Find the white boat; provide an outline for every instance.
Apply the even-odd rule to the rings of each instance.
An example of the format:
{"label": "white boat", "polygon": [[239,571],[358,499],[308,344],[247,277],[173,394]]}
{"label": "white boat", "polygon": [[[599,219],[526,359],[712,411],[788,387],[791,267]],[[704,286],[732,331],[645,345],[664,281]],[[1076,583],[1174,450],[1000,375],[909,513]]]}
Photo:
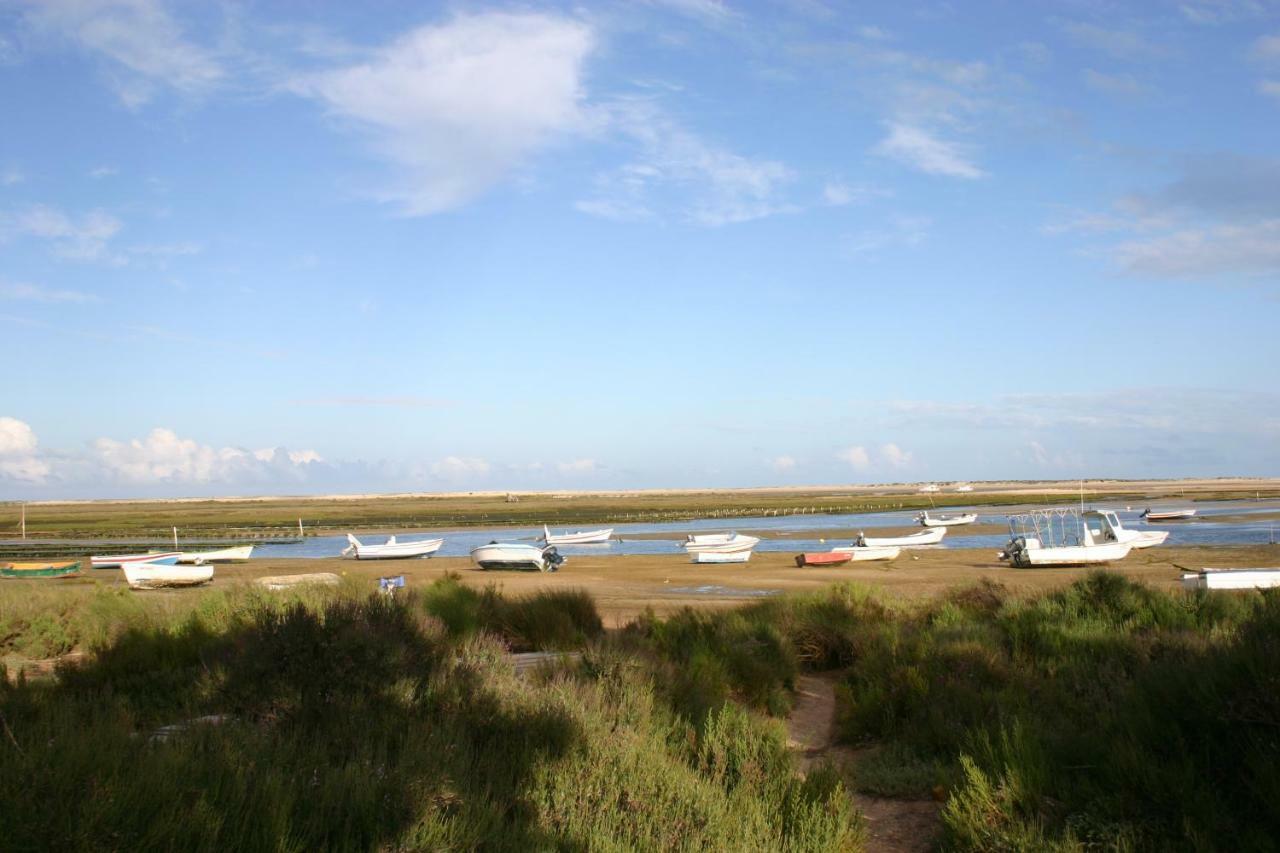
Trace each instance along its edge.
{"label": "white boat", "polygon": [[204,563],[237,562],[247,562],[250,558],[255,546],[251,545],[231,547],[219,550],[200,552],[185,552],[179,555],[177,564]]}
{"label": "white boat", "polygon": [[760,538],[733,533],[701,536],[696,537],[690,536],[684,545],[686,552],[691,554],[698,553],[730,553],[749,552],[760,542]]}
{"label": "white boat", "polygon": [[1162,545],[1170,535],[1168,530],[1152,530],[1140,531],[1127,529],[1122,526],[1115,512],[1110,510],[1090,510],[1085,513],[1086,519],[1098,519],[1099,528],[1090,528],[1090,532],[1096,542],[1115,542],[1130,543],[1134,549],[1142,549]]}
{"label": "white boat", "polygon": [[711,564],[744,563],[748,562],[752,554],[751,550],[729,552],[705,551],[692,552],[691,562],[698,564]]}
{"label": "white boat", "polygon": [[833,550],[842,551],[858,547],[914,547],[934,545],[940,543],[947,533],[947,528],[939,527],[913,534],[895,537],[868,537],[861,533],[853,545],[849,546],[843,546]]}
{"label": "white boat", "polygon": [[936,484],[927,484],[919,487],[918,493],[938,493],[942,489]]}
{"label": "white boat", "polygon": [[544,534],[543,539],[547,545],[573,545],[596,544],[608,542],[612,535],[613,528],[590,531],[579,531],[571,533],[555,534],[551,533],[548,527],[544,524]]}
{"label": "white boat", "polygon": [[197,586],[210,582],[213,578],[214,568],[208,565],[182,566],[174,564],[140,563],[125,563],[122,568],[129,586],[134,589],[148,589]]}
{"label": "white boat", "polygon": [[1149,521],[1159,521],[1182,520],[1194,517],[1197,511],[1196,509],[1188,509],[1161,511],[1152,511],[1149,507],[1139,516]]}
{"label": "white boat", "polygon": [[1204,568],[1198,572],[1182,574],[1182,587],[1189,589],[1260,589],[1280,586],[1280,568],[1260,568],[1252,569],[1230,568],[1219,569],[1213,568]]}
{"label": "white boat", "polygon": [[959,485],[955,487],[954,491],[959,492],[971,492],[974,490],[972,485],[966,484],[962,485]]}
{"label": "white boat", "polygon": [[384,545],[364,544],[351,534],[347,534],[349,546],[342,554],[353,554],[358,559],[404,559],[430,556],[440,549],[444,541],[443,538],[437,538],[398,543],[394,535],[389,537]]}
{"label": "white boat", "polygon": [[924,527],[931,528],[958,526],[976,523],[978,517],[976,513],[971,513],[955,515],[948,515],[930,516],[927,510],[920,513],[916,518]]}
{"label": "white boat", "polygon": [[148,563],[172,565],[176,563],[182,552],[151,552],[143,554],[91,556],[91,564],[94,569],[118,568],[131,564],[144,564]]}
{"label": "white boat", "polygon": [[340,578],[337,574],[320,572],[318,573],[304,573],[289,575],[260,577],[256,579],[256,583],[273,591],[277,591],[294,587],[311,585],[334,586],[340,584]]}
{"label": "white boat", "polygon": [[481,569],[519,569],[545,571],[555,571],[565,560],[552,545],[544,548],[518,543],[504,543],[492,542],[471,550],[471,558]]}
{"label": "white boat", "polygon": [[1010,517],[1011,540],[999,557],[1019,567],[1081,566],[1101,564],[1123,559],[1134,546],[1128,542],[1096,542],[1079,509],[1060,509],[1040,510]]}
{"label": "white boat", "polygon": [[892,560],[898,557],[901,550],[900,546],[855,546],[835,548],[834,552],[848,555],[852,561],[871,561]]}

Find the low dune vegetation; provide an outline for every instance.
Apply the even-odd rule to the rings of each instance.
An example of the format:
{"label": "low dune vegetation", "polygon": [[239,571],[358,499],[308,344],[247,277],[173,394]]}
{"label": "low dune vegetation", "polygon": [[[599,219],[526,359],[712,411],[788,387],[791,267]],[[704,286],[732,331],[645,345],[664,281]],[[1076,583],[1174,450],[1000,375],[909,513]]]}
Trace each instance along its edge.
{"label": "low dune vegetation", "polygon": [[[89,589],[0,610],[0,653],[88,651],[52,679],[0,679],[0,835],[7,849],[860,849],[866,833],[849,793],[944,799],[938,842],[947,850],[1266,850],[1280,832],[1280,595],[1167,592],[1099,571],[1057,591],[1022,596],[987,581],[926,602],[894,603],[853,584],[768,599],[730,610],[644,617],[607,634],[589,596],[568,590],[510,597],[448,577],[393,600],[348,581],[339,588],[278,595],[241,587],[194,596],[134,596]],[[800,774],[780,725],[802,672],[824,672],[837,683],[836,733],[852,758]],[[579,653],[517,677],[509,653],[536,650]]]}

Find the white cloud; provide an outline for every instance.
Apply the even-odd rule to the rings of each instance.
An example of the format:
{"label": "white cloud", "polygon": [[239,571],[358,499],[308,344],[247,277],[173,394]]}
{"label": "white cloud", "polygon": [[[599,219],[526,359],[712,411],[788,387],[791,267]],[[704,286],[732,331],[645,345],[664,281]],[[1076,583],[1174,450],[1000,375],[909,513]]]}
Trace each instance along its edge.
{"label": "white cloud", "polygon": [[23,172],[15,167],[8,167],[0,172],[0,185],[7,186],[13,186],[23,182],[27,176]]}
{"label": "white cloud", "polygon": [[[793,171],[781,162],[746,157],[710,142],[680,126],[649,101],[618,101],[599,113],[604,126],[620,134],[640,150],[635,161],[596,177],[594,197],[577,202],[576,208],[584,213],[622,220],[638,220],[656,216],[654,208],[669,204],[680,208],[685,218],[696,224],[713,227],[742,222],[797,210],[782,197],[785,187],[794,177]],[[663,199],[663,191],[676,193],[677,199]]]}
{"label": "white cloud", "polygon": [[823,188],[823,202],[830,206],[846,206],[865,202],[875,198],[884,197],[890,195],[889,191],[879,188],[848,184],[842,181],[830,181]]}
{"label": "white cloud", "polygon": [[86,303],[100,301],[96,295],[78,291],[50,289],[30,284],[0,280],[0,299],[19,301],[26,301],[46,303]]}
{"label": "white cloud", "polygon": [[1198,278],[1226,274],[1262,275],[1280,273],[1280,219],[1272,219],[1246,224],[1188,228],[1149,239],[1128,241],[1115,248],[1116,258],[1127,271],[1138,274],[1176,278]]}
{"label": "white cloud", "polygon": [[792,471],[797,466],[797,460],[791,456],[787,455],[782,455],[770,460],[769,465],[774,471],[781,473]]}
{"label": "white cloud", "polygon": [[985,173],[968,159],[958,145],[938,138],[922,128],[896,122],[888,122],[888,135],[874,149],[876,153],[895,160],[909,167],[928,174],[969,179],[982,178]]}
{"label": "white cloud", "polygon": [[870,463],[870,457],[864,446],[851,446],[836,452],[837,459],[845,462],[855,469],[859,470],[863,470],[869,467]]}
{"label": "white cloud", "polygon": [[145,438],[120,441],[101,437],[91,443],[90,461],[111,478],[133,484],[178,483],[195,484],[243,482],[290,474],[296,477],[303,474],[307,465],[322,460],[314,451],[291,452],[283,449],[247,450],[235,447],[215,447],[179,437],[172,429],[154,428]]}
{"label": "white cloud", "polygon": [[848,251],[857,254],[872,252],[891,246],[914,246],[924,241],[933,222],[927,217],[894,215],[887,218],[884,227],[863,230],[852,235],[847,243]]}
{"label": "white cloud", "polygon": [[1269,80],[1261,80],[1258,85],[1258,91],[1262,94],[1273,98],[1280,99],[1280,80]]}
{"label": "white cloud", "polygon": [[1085,69],[1082,74],[1085,83],[1095,90],[1118,96],[1135,97],[1145,94],[1149,91],[1148,87],[1129,74],[1107,74],[1091,69]]}
{"label": "white cloud", "polygon": [[596,460],[588,458],[580,459],[558,463],[556,467],[559,474],[581,474],[593,472],[600,468]]}
{"label": "white cloud", "polygon": [[159,0],[42,0],[31,5],[26,13],[26,21],[34,30],[62,37],[106,59],[112,83],[122,101],[134,109],[150,100],[159,88],[168,87],[182,93],[193,94],[208,90],[224,77],[224,71],[212,53],[186,38],[180,25],[172,18]]}
{"label": "white cloud", "polygon": [[470,476],[482,476],[490,472],[491,466],[489,462],[481,458],[449,456],[431,466],[431,471],[435,476],[453,479],[464,478]]}
{"label": "white cloud", "polygon": [[890,466],[896,468],[901,468],[910,465],[913,460],[913,454],[900,448],[896,443],[887,443],[881,446],[880,451],[881,458]]}
{"label": "white cloud", "polygon": [[42,483],[50,473],[49,465],[38,454],[38,442],[35,433],[27,423],[11,417],[0,417],[0,477],[31,483]]}
{"label": "white cloud", "polygon": [[1063,21],[1059,25],[1074,41],[1083,46],[1106,53],[1117,59],[1131,61],[1154,58],[1165,55],[1167,51],[1163,46],[1152,43],[1137,33],[1125,29],[1109,28],[1084,22]]}
{"label": "white cloud", "polygon": [[857,31],[861,38],[873,41],[880,41],[889,39],[890,35],[880,27],[871,25],[865,25],[859,27]]}
{"label": "white cloud", "polygon": [[582,129],[583,65],[596,44],[592,29],[577,20],[546,14],[497,12],[457,16],[445,24],[420,27],[378,50],[364,62],[295,79],[292,89],[322,102],[334,117],[351,123],[369,136],[376,151],[403,171],[393,186],[375,194],[399,205],[406,215],[428,215],[461,206],[500,182],[537,150],[561,134]]}
{"label": "white cloud", "polygon": [[722,25],[734,19],[737,14],[722,0],[648,0],[652,4],[666,7],[680,14],[697,19],[708,25],[717,26]]}
{"label": "white cloud", "polygon": [[109,166],[99,166],[90,170],[88,174],[93,179],[100,179],[117,175],[119,171],[118,168]]}
{"label": "white cloud", "polygon": [[1280,61],[1280,34],[1261,36],[1253,44],[1250,52],[1252,57],[1265,62],[1274,61]]}
{"label": "white cloud", "polygon": [[122,228],[122,222],[101,210],[94,210],[77,218],[51,206],[37,205],[0,220],[0,230],[51,241],[57,256],[73,260],[121,262],[120,258],[109,252],[109,243]]}

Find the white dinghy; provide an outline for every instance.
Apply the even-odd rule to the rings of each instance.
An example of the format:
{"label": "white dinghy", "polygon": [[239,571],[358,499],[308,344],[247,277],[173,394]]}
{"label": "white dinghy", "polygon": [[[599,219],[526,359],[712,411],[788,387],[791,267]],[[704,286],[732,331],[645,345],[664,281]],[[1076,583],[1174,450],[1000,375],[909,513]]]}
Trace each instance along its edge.
{"label": "white dinghy", "polygon": [[129,564],[144,564],[148,563],[161,564],[175,564],[182,553],[178,552],[150,552],[144,554],[91,556],[91,565],[93,569],[119,568]]}
{"label": "white dinghy", "polygon": [[173,564],[143,563],[125,563],[122,568],[129,587],[136,590],[198,586],[212,581],[215,569],[209,565],[181,566]]}
{"label": "white dinghy", "polygon": [[702,551],[692,553],[691,562],[697,564],[720,564],[747,563],[750,559],[752,554],[751,550],[730,552]]}
{"label": "white dinghy", "polygon": [[856,545],[833,548],[833,552],[849,556],[851,561],[875,561],[896,559],[900,554],[901,546],[869,546]]}
{"label": "white dinghy", "polygon": [[760,538],[734,533],[728,534],[712,534],[696,536],[689,536],[684,545],[686,552],[691,554],[700,553],[718,553],[727,554],[732,553],[749,552],[760,542]]}
{"label": "white dinghy", "polygon": [[1139,516],[1148,521],[1166,521],[1185,520],[1193,517],[1197,514],[1197,509],[1185,509],[1162,511],[1154,511],[1148,508]]}
{"label": "white dinghy", "polygon": [[941,528],[966,525],[975,523],[978,517],[976,513],[970,513],[954,515],[946,515],[930,516],[927,510],[920,513],[916,518],[925,528]]}
{"label": "white dinghy", "polygon": [[1258,568],[1252,569],[1230,568],[1205,568],[1197,572],[1183,574],[1181,578],[1183,587],[1187,589],[1221,589],[1230,590],[1270,588],[1280,586],[1280,568]]}
{"label": "white dinghy", "polygon": [[555,546],[540,547],[519,543],[504,543],[492,542],[471,550],[471,558],[481,569],[510,569],[548,571],[556,571],[565,560],[558,552]]}
{"label": "white dinghy", "polygon": [[1079,510],[1071,508],[1042,510],[1010,517],[1011,540],[999,557],[1019,567],[1059,567],[1097,565],[1122,559],[1128,555],[1133,545],[1127,542],[1096,542]]}
{"label": "white dinghy", "polygon": [[553,534],[545,524],[543,539],[547,545],[561,546],[566,545],[602,544],[609,541],[613,532],[613,528],[590,531],[580,531],[569,533]]}
{"label": "white dinghy", "polygon": [[177,563],[182,564],[205,563],[232,563],[247,562],[250,558],[255,546],[251,545],[246,545],[205,552],[184,552],[178,556]]}
{"label": "white dinghy", "polygon": [[364,544],[351,534],[346,534],[350,546],[343,551],[343,555],[352,554],[358,559],[405,559],[431,556],[443,546],[444,538],[437,538],[397,543],[396,536],[390,536],[385,544],[379,545]]}
{"label": "white dinghy", "polygon": [[1127,529],[1122,526],[1115,512],[1111,510],[1090,510],[1085,513],[1085,519],[1098,519],[1099,527],[1090,529],[1090,533],[1096,542],[1113,542],[1130,543],[1134,549],[1142,549],[1162,545],[1170,535],[1168,530],[1154,530],[1140,531]]}
{"label": "white dinghy", "polygon": [[940,544],[947,532],[947,527],[937,527],[919,533],[896,537],[869,537],[861,533],[853,545],[836,548],[837,551],[844,551],[850,548],[863,547],[916,547]]}

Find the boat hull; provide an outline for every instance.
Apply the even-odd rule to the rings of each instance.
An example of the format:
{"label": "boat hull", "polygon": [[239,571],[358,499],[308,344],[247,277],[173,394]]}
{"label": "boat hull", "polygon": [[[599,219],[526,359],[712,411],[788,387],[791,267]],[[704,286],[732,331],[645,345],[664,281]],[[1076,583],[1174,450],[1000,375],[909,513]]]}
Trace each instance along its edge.
{"label": "boat hull", "polygon": [[931,517],[926,514],[922,514],[919,518],[922,525],[927,528],[942,528],[967,525],[975,523],[978,515],[971,513],[953,517]]}
{"label": "boat hull", "polygon": [[247,545],[206,552],[184,552],[177,559],[177,564],[212,563],[236,563],[249,561],[255,546]]}
{"label": "boat hull", "polygon": [[190,587],[202,585],[212,581],[214,573],[213,567],[204,565],[188,566],[180,566],[173,564],[141,564],[129,563],[122,566],[128,585],[134,589],[150,589]]}
{"label": "boat hull", "polygon": [[691,557],[691,562],[697,564],[725,564],[746,563],[751,559],[752,551],[748,549],[743,551],[723,552],[719,551],[704,551],[694,552]]}
{"label": "boat hull", "polygon": [[750,536],[736,535],[731,538],[717,541],[693,540],[687,541],[684,546],[687,553],[716,553],[725,554],[749,552],[759,543],[760,539]]}
{"label": "boat hull", "polygon": [[917,547],[935,545],[940,543],[946,535],[948,529],[942,526],[917,533],[899,537],[872,537],[860,536],[857,545],[843,546],[835,550],[843,551],[858,547]]}
{"label": "boat hull", "polygon": [[1231,590],[1272,588],[1280,585],[1280,568],[1252,569],[1211,569],[1207,568],[1199,572],[1182,574],[1182,586],[1187,589],[1214,589]]}
{"label": "boat hull", "polygon": [[395,537],[390,537],[386,544],[376,545],[363,543],[348,533],[349,544],[357,560],[411,559],[431,556],[440,549],[444,542],[443,538],[402,542],[395,541]]}
{"label": "boat hull", "polygon": [[1039,547],[1028,548],[1020,547],[1012,549],[1009,556],[1014,566],[1021,567],[1066,567],[1102,564],[1122,559],[1128,555],[1132,547],[1129,543],[1106,543],[1102,544],[1043,548]]}
{"label": "boat hull", "polygon": [[50,563],[28,562],[16,562],[0,563],[0,578],[51,578],[66,577],[79,574],[82,565],[77,561]]}
{"label": "boat hull", "polygon": [[147,564],[166,565],[172,565],[176,564],[182,552],[157,552],[155,553],[124,555],[107,555],[91,557],[91,566],[95,569],[120,568],[130,564],[137,565]]}
{"label": "boat hull", "polygon": [[613,528],[590,531],[580,531],[572,533],[558,534],[551,533],[548,528],[544,526],[544,540],[548,546],[599,544],[606,543],[612,538]]}
{"label": "boat hull", "polygon": [[796,567],[814,567],[843,565],[851,561],[853,557],[849,554],[841,552],[819,552],[798,554],[795,558]]}
{"label": "boat hull", "polygon": [[483,570],[531,570],[542,571],[553,570],[562,560],[555,552],[553,546],[543,549],[527,545],[512,543],[492,543],[472,549],[471,556],[473,562]]}
{"label": "boat hull", "polygon": [[1175,521],[1188,519],[1194,517],[1197,511],[1196,509],[1188,509],[1186,510],[1179,510],[1159,512],[1153,512],[1148,510],[1141,515],[1146,521]]}

